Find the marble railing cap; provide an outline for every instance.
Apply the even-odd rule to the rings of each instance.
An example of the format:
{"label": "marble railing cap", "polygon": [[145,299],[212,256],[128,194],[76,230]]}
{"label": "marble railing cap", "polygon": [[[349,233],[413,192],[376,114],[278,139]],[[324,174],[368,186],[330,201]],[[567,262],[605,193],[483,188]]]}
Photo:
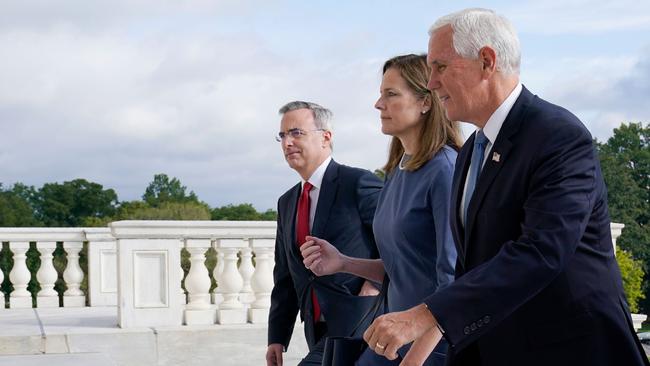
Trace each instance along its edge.
{"label": "marble railing cap", "polygon": [[190,238],[199,239],[204,238],[209,239],[232,238],[274,238],[276,233],[276,221],[181,221],[159,220],[127,220],[114,222],[109,224],[110,229],[113,236],[118,239],[134,239],[138,238],[161,239],[175,238],[182,239],[186,239]]}
{"label": "marble railing cap", "polygon": [[27,242],[49,241],[52,242],[82,242],[86,240],[83,230],[83,228],[42,228],[31,227],[27,228],[0,228],[0,242],[22,241]]}

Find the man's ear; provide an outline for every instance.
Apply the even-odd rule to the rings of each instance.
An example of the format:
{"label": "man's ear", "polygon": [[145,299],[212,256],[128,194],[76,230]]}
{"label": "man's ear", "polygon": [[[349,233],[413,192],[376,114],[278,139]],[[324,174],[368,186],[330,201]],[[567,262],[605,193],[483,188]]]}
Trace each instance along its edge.
{"label": "man's ear", "polygon": [[327,147],[325,146],[331,147],[332,132],[328,130],[326,130],[322,132],[323,138],[325,143],[326,140],[327,144],[327,145],[324,144],[323,147]]}
{"label": "man's ear", "polygon": [[496,58],[497,56],[495,51],[491,48],[486,46],[479,50],[479,60],[482,64],[482,68],[484,72],[486,72],[490,74],[496,71]]}

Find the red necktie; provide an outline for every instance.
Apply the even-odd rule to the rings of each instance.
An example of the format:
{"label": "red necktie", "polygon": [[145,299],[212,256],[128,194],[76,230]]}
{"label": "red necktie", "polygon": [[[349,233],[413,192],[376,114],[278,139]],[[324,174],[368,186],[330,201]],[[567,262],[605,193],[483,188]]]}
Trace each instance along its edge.
{"label": "red necktie", "polygon": [[[309,224],[310,214],[310,201],[309,192],[314,186],[308,182],[303,185],[303,190],[298,202],[297,221],[297,242],[299,246],[306,242],[305,238],[310,232]],[[314,314],[314,322],[317,322],[320,318],[320,307],[314,290],[312,290],[312,298]]]}

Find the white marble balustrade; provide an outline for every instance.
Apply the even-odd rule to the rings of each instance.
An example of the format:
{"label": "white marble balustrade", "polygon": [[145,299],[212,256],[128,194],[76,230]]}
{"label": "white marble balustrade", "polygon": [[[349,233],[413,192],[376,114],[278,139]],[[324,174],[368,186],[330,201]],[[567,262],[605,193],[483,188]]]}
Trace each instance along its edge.
{"label": "white marble balustrade", "polygon": [[[63,276],[68,288],[63,297],[65,307],[85,306],[85,294],[79,289],[84,276],[79,265],[79,253],[83,247],[83,243],[86,239],[83,228],[0,228],[0,242],[7,242],[13,258],[13,265],[9,272],[9,278],[15,290],[10,294],[9,308],[32,308],[32,297],[35,296],[37,307],[59,307],[59,295],[54,289],[54,285],[58,278],[58,274],[53,265],[53,254],[57,242],[63,243],[63,248],[66,252],[68,261]],[[27,258],[26,254],[30,247],[30,243],[34,243],[39,255],[41,264],[36,274],[36,280],[41,285],[41,290],[34,294],[26,289],[32,277],[27,267]]]}
{"label": "white marble balustrade", "polygon": [[[111,234],[116,239],[118,251],[118,285],[119,323],[124,327],[153,325],[135,319],[146,319],[146,312],[159,313],[157,319],[163,321],[154,325],[169,325],[223,324],[266,323],[268,316],[269,298],[273,285],[272,275],[274,242],[276,222],[224,221],[118,221],[110,224]],[[180,259],[167,254],[160,241],[181,245],[190,255],[190,268],[183,284],[187,293],[187,303],[185,306],[181,281],[173,279],[181,272]],[[210,293],[211,278],[205,260],[211,247],[217,252],[217,262],[212,274],[218,286]],[[148,251],[152,251],[164,257],[164,265],[161,259],[154,261],[153,269],[144,270],[148,264],[137,256]],[[136,291],[135,288],[155,288],[155,297],[148,292]],[[183,294],[172,299],[165,294]],[[142,300],[143,296],[150,296],[149,301]],[[167,309],[163,315],[161,308]],[[130,254],[124,254],[127,249]]]}
{"label": "white marble balustrade", "polygon": [[[259,221],[118,221],[110,224],[108,228],[0,228],[0,242],[8,243],[14,265],[0,273],[0,283],[8,277],[14,289],[9,296],[9,308],[32,307],[32,297],[36,298],[36,307],[63,307],[94,306],[118,306],[118,323],[123,327],[176,325],[266,323],[270,304],[270,296],[273,286],[274,250],[276,223]],[[41,264],[35,276],[42,289],[33,295],[26,289],[32,277],[26,265],[26,255],[31,243],[35,243],[35,248],[39,253]],[[58,243],[62,243],[68,263],[62,274],[56,273],[52,255]],[[80,288],[84,275],[79,263],[79,257],[85,242],[88,248],[88,289],[86,294]],[[182,289],[181,249],[189,251],[191,264]],[[53,288],[60,274],[67,285],[67,290],[61,295]],[[622,224],[612,223],[611,229],[614,246],[623,228]],[[216,250],[217,263],[214,269],[205,266],[206,256]],[[217,285],[211,292],[210,269]]]}
{"label": "white marble balustrade", "polygon": [[[0,274],[0,282],[7,276],[15,289],[9,296],[9,308],[32,307],[32,297],[36,298],[36,307],[63,307],[92,306],[118,306],[118,277],[122,275],[122,283],[130,283],[131,307],[141,312],[148,306],[162,308],[174,302],[175,308],[165,321],[175,324],[233,324],[250,322],[263,323],[267,322],[270,292],[273,286],[272,274],[275,222],[137,221],[114,222],[109,228],[0,228],[0,242],[7,242],[15,265]],[[26,265],[26,253],[30,247],[30,243],[34,243],[42,262],[35,276],[42,289],[34,295],[26,288],[32,277]],[[137,255],[139,268],[118,268],[118,243],[120,239],[135,248],[141,247]],[[217,251],[217,264],[212,272],[218,286],[210,293],[211,282],[210,275],[204,263],[210,247]],[[68,261],[64,271],[57,273],[53,263],[53,255],[58,242],[61,246]],[[88,288],[86,294],[79,288],[85,276],[78,261],[85,241],[87,245],[87,262]],[[184,274],[180,262],[180,253],[183,248],[189,252],[191,265],[185,281],[186,295],[180,284]],[[54,284],[61,277],[68,288],[62,295],[54,290]],[[152,249],[151,243],[159,243],[172,243],[168,252],[160,248]],[[137,282],[133,275],[143,274],[144,282]],[[128,304],[122,304],[120,312],[125,313]],[[154,321],[150,319],[144,325],[153,325]],[[179,294],[172,300],[168,294]],[[157,286],[148,286],[152,280]],[[169,289],[162,288],[164,282]]]}

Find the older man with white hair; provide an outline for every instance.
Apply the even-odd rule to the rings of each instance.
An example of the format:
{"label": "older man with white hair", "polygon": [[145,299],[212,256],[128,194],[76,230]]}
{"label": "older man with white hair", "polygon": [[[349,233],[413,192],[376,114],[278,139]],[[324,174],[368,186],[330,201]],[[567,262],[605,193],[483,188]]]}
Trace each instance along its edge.
{"label": "older man with white hair", "polygon": [[405,311],[380,316],[363,335],[370,347],[390,359],[397,358],[396,350],[405,344],[415,341],[403,364],[420,364],[443,336],[449,341],[448,366],[649,365],[633,329],[611,240],[606,189],[590,133],[573,114],[532,94],[519,81],[520,49],[517,34],[509,21],[489,9],[468,9],[440,18],[430,29],[428,61],[433,70],[428,86],[441,101],[449,119],[470,122],[478,128],[460,151],[456,164],[451,197],[451,226],[458,253],[455,282],[427,298],[424,303]]}

